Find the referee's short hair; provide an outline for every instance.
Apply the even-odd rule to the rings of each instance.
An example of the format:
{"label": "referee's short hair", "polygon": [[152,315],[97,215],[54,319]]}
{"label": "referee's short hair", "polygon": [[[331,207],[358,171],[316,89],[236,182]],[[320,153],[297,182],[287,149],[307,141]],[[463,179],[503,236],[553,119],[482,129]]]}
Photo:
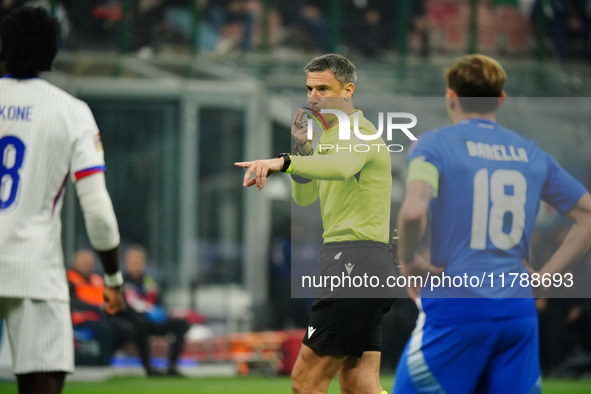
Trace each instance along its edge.
{"label": "referee's short hair", "polygon": [[59,30],[59,25],[56,19],[50,15],[43,7],[21,7],[7,15],[0,23],[0,60],[5,64],[5,71],[13,77],[18,79],[36,77],[42,72],[50,70],[58,50]]}
{"label": "referee's short hair", "polygon": [[308,64],[304,68],[304,72],[320,72],[328,70],[332,72],[337,80],[339,81],[341,88],[350,83],[356,84],[357,76],[356,69],[352,62],[347,58],[338,54],[326,54],[310,60]]}

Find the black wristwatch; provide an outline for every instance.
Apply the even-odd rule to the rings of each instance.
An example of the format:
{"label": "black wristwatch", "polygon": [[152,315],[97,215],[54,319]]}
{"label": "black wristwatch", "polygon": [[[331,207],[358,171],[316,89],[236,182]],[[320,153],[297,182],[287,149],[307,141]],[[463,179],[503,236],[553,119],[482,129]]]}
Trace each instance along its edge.
{"label": "black wristwatch", "polygon": [[290,166],[291,164],[291,155],[287,153],[281,153],[277,156],[278,158],[282,157],[284,158],[284,162],[281,172],[286,172]]}

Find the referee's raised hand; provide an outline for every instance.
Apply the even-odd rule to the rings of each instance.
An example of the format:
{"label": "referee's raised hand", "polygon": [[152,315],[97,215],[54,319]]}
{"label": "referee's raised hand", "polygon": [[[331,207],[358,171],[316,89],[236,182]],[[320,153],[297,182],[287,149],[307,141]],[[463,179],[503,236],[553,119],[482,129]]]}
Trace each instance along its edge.
{"label": "referee's raised hand", "polygon": [[308,155],[312,149],[312,142],[308,139],[307,126],[307,115],[301,108],[297,111],[291,130],[291,134],[294,140],[300,154],[304,155]]}

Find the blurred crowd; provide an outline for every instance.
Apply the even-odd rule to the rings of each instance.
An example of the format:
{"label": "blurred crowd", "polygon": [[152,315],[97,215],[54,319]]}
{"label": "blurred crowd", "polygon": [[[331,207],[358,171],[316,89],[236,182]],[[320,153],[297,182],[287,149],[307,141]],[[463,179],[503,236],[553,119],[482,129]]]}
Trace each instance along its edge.
{"label": "blurred crowd", "polygon": [[[342,0],[338,8],[329,0],[91,0],[87,1],[59,0],[55,11],[62,21],[65,47],[70,50],[107,47],[135,52],[142,57],[149,57],[162,48],[181,45],[186,48],[192,45],[199,50],[224,55],[229,53],[240,54],[266,48],[326,52],[356,53],[369,57],[377,57],[402,51],[420,56],[428,56],[434,52],[463,52],[467,50],[470,20],[469,0]],[[533,56],[536,51],[536,38],[542,37],[545,52],[562,63],[571,58],[591,61],[591,3],[587,0],[482,0],[477,2],[478,26],[476,30],[479,51],[518,56]],[[1,0],[0,17],[14,8],[27,3],[45,4],[50,7],[50,0]],[[192,23],[195,15],[199,23]]]}
{"label": "blurred crowd", "polygon": [[[589,292],[589,285],[591,281],[591,253],[587,253],[571,271],[573,281],[572,292],[565,294],[563,289],[551,287],[545,297],[536,299],[536,306],[538,310],[540,331],[540,355],[542,371],[547,375],[563,378],[570,377],[576,377],[591,373],[591,300]],[[530,260],[534,269],[542,266],[563,241],[572,223],[565,219],[557,219],[553,214],[550,220],[536,228],[532,237],[532,254]]]}
{"label": "blurred crowd", "polygon": [[[126,249],[124,263],[125,267],[123,291],[127,306],[125,310],[113,316],[107,316],[102,311],[104,283],[102,276],[95,272],[95,253],[88,249],[80,249],[73,255],[71,266],[67,272],[70,293],[71,313],[74,332],[76,365],[111,365],[116,352],[125,355],[136,355],[148,376],[181,376],[178,366],[180,357],[185,345],[185,337],[191,326],[204,323],[205,319],[196,310],[182,309],[170,310],[165,308],[162,303],[161,287],[149,272],[147,265],[148,253],[141,245],[132,245]],[[167,349],[166,370],[154,366],[152,351],[155,337],[164,337]]]}

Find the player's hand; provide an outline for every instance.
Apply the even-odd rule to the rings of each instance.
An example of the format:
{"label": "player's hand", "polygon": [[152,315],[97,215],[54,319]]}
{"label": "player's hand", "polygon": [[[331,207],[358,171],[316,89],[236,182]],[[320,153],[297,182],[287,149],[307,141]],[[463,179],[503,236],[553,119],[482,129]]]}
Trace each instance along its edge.
{"label": "player's hand", "polygon": [[103,312],[108,315],[113,315],[124,310],[126,308],[126,304],[120,287],[114,288],[109,287],[105,287],[103,293],[104,304],[102,308]]}
{"label": "player's hand", "polygon": [[[419,254],[415,254],[412,261],[405,261],[399,258],[401,274],[407,278],[414,276],[414,277],[419,276],[426,280],[428,274],[433,275],[439,275],[444,271],[444,267],[437,267],[431,264],[426,258]],[[407,287],[406,289],[409,296],[414,299],[418,298],[420,296],[421,286],[420,288],[421,281],[413,280],[407,280]]]}
{"label": "player's hand", "polygon": [[[545,297],[545,294],[549,291],[550,287],[547,287],[543,285],[543,281],[541,281],[540,286],[534,287],[533,289],[534,293],[534,297]],[[525,258],[522,258],[522,264],[526,269],[530,277],[531,278],[534,273],[539,273],[529,264]]]}
{"label": "player's hand", "polygon": [[291,128],[291,134],[295,142],[298,146],[298,149],[302,155],[307,155],[312,148],[311,142],[308,138],[307,131],[307,122],[308,116],[302,109],[298,109]]}
{"label": "player's hand", "polygon": [[284,164],[284,159],[281,157],[272,159],[243,162],[237,162],[233,164],[238,167],[247,168],[243,181],[243,187],[249,187],[256,184],[258,190],[261,190],[265,185],[267,177],[271,176],[273,173],[280,172]]}
{"label": "player's hand", "polygon": [[522,258],[522,265],[525,267],[528,272],[530,276],[534,274],[536,271],[527,261],[525,258]]}

